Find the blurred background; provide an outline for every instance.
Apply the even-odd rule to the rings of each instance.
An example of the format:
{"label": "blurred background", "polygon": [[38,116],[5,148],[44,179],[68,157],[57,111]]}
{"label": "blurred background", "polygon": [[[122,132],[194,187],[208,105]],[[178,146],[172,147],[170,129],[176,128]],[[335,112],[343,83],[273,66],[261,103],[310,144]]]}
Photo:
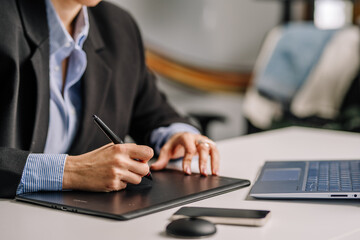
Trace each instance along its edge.
{"label": "blurred background", "polygon": [[[359,7],[357,1],[339,0],[220,0],[112,0],[110,1],[129,11],[134,17],[139,25],[147,51],[147,65],[157,74],[159,87],[167,96],[171,104],[183,114],[189,117],[205,131],[214,141],[289,125],[305,125],[346,130],[337,120],[343,117],[342,106],[351,89],[356,89],[350,95],[353,102],[358,103],[356,80],[359,63],[354,55],[358,55],[359,51],[357,44]],[[337,93],[328,87],[326,91],[332,95],[337,94],[338,101],[330,106],[333,111],[332,115],[320,109],[323,105],[319,104],[319,109],[311,111],[303,107],[314,99],[301,97],[312,95],[308,89],[322,88],[321,84],[332,85],[325,82],[320,84],[324,71],[334,65],[340,66],[333,59],[337,51],[348,53],[348,49],[339,49],[340,45],[347,45],[353,51],[341,59],[342,67],[331,75],[344,82],[341,93]],[[268,76],[281,78],[286,72],[288,80],[291,74],[298,76],[304,75],[301,84],[297,83],[295,90],[288,94],[290,98],[282,100],[267,93],[266,85],[275,86],[280,83],[268,81]],[[346,71],[346,77],[342,76],[342,68],[350,68]],[[305,52],[301,48],[322,50]],[[325,97],[316,102],[327,101]],[[351,67],[347,67],[347,61],[351,62]],[[332,84],[339,87],[339,81]],[[268,70],[278,69],[276,73]],[[290,73],[285,69],[293,69]],[[304,24],[300,27],[295,23]]]}

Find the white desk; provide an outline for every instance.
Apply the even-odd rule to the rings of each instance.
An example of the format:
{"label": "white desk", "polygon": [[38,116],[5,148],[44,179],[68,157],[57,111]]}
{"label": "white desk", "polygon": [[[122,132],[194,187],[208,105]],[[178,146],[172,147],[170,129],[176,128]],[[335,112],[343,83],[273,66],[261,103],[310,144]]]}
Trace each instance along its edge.
{"label": "white desk", "polygon": [[[272,216],[267,224],[261,228],[251,227],[218,225],[216,234],[209,239],[309,239],[360,239],[360,201],[301,201],[279,200],[254,200],[247,197],[250,189],[249,187],[215,197],[190,204],[196,206],[238,208],[268,209],[272,210]],[[175,208],[127,221],[120,221],[60,211],[25,203],[0,199],[0,239],[59,239],[63,240],[74,239],[98,240],[103,239],[172,239],[163,233],[168,222],[168,218],[179,208]],[[246,136],[218,142],[222,160],[220,173],[224,176],[243,178],[254,181],[261,166],[265,160],[333,159],[360,159],[360,134],[302,128],[294,128],[296,127]]]}

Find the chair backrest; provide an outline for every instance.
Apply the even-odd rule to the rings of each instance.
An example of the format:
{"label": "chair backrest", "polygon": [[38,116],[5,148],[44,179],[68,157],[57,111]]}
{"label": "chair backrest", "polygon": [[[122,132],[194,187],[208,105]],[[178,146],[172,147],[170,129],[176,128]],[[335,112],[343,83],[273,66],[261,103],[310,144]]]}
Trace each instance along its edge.
{"label": "chair backrest", "polygon": [[254,69],[253,85],[246,94],[244,101],[244,112],[249,121],[261,129],[269,129],[273,122],[283,119],[286,113],[300,119],[315,117],[332,120],[336,119],[339,115],[343,101],[359,70],[360,60],[360,32],[358,26],[348,26],[341,29],[329,31],[321,30],[309,25],[290,25],[275,28],[268,35],[264,43]]}

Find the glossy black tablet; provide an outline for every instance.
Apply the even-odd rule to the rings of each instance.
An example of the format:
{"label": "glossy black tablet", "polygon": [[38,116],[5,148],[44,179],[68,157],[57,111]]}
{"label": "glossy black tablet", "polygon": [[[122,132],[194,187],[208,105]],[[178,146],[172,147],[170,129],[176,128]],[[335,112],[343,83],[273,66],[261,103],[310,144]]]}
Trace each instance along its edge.
{"label": "glossy black tablet", "polygon": [[42,192],[23,194],[16,197],[17,200],[38,204],[58,209],[72,212],[89,214],[99,216],[112,218],[120,220],[126,220],[167,209],[214,196],[245,187],[251,185],[248,180],[208,175],[210,176],[204,177],[198,174],[184,175],[181,171],[168,170],[164,171],[153,172],[153,182],[151,187],[144,188],[142,187],[123,190],[117,192],[103,193],[72,191],[48,192]]}

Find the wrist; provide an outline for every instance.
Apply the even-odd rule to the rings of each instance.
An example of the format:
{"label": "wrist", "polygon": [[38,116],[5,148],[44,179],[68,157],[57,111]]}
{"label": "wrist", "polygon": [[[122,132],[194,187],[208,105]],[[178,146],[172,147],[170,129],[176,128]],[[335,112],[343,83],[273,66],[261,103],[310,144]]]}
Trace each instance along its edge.
{"label": "wrist", "polygon": [[75,182],[76,182],[74,178],[75,178],[76,172],[75,174],[76,168],[76,156],[69,156],[69,155],[66,157],[64,169],[63,180],[62,189],[65,190],[76,189]]}

